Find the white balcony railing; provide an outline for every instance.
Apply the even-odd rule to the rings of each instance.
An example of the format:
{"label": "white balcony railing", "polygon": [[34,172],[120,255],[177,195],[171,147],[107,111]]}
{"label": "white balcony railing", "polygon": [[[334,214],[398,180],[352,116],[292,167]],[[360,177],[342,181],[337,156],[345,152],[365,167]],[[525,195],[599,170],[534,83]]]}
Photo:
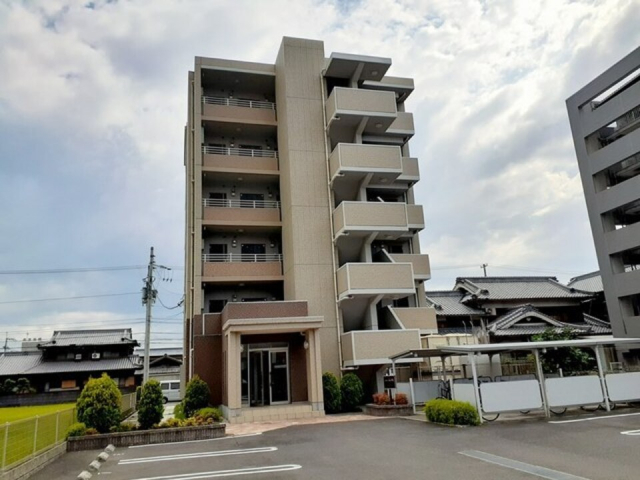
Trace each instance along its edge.
{"label": "white balcony railing", "polygon": [[248,254],[228,253],[226,254],[203,254],[203,262],[221,263],[242,262],[282,262],[282,254]]}
{"label": "white balcony railing", "polygon": [[206,96],[202,96],[202,102],[205,104],[228,106],[234,106],[246,108],[254,108],[271,110],[275,110],[275,103],[267,101],[259,101],[244,99],[230,98]]}
{"label": "white balcony railing", "polygon": [[202,153],[207,154],[251,157],[266,158],[278,158],[277,151],[271,150],[263,150],[239,148],[233,148],[213,146],[208,146],[202,145]]}
{"label": "white balcony railing", "polygon": [[280,209],[280,201],[249,200],[227,199],[205,199],[203,201],[203,206],[207,207],[228,208],[249,208]]}

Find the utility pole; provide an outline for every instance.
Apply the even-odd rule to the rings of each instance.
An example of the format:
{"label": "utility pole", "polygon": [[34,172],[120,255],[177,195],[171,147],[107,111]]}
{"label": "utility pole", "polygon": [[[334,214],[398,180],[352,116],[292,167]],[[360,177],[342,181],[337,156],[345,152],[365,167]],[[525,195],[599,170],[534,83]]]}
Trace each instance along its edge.
{"label": "utility pole", "polygon": [[154,279],[155,261],[154,248],[151,246],[150,253],[150,259],[148,267],[147,277],[143,280],[144,282],[142,303],[146,306],[145,331],[143,369],[143,384],[149,380],[150,341],[150,336],[152,309],[153,304],[157,295],[157,291],[155,290],[153,285]]}
{"label": "utility pole", "polygon": [[484,272],[484,277],[487,277],[486,267],[489,265],[485,263],[483,263],[480,268],[482,268]]}

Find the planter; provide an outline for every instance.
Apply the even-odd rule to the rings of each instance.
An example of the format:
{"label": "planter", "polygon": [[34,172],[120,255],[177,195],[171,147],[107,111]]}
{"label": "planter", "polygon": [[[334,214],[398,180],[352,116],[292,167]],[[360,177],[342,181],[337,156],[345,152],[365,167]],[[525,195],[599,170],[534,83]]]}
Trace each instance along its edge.
{"label": "planter", "polygon": [[215,424],[213,425],[147,430],[94,435],[79,437],[70,437],[67,441],[67,451],[94,450],[104,449],[107,445],[111,444],[117,447],[173,442],[177,442],[212,439],[225,436],[226,424]]}
{"label": "planter", "polygon": [[367,404],[364,408],[364,413],[368,415],[375,416],[385,417],[404,416],[414,416],[412,405],[385,405]]}

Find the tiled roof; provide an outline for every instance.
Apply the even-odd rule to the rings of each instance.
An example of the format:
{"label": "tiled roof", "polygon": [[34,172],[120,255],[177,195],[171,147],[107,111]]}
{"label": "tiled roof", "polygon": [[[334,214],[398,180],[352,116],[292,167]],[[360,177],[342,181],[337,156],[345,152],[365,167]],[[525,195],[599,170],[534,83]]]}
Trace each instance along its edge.
{"label": "tiled roof", "polygon": [[124,329],[86,330],[76,330],[54,331],[51,340],[40,344],[41,348],[68,346],[74,345],[81,346],[113,345],[124,344],[128,344],[137,346],[138,342],[132,338],[132,332],[129,327]]}
{"label": "tiled roof", "polygon": [[464,304],[462,301],[464,294],[461,292],[453,290],[455,291],[432,291],[426,292],[426,296],[427,302],[435,308],[437,315],[448,316],[483,316],[487,314],[483,310],[477,309]]}
{"label": "tiled roof", "polygon": [[0,375],[5,376],[79,372],[96,372],[100,373],[108,371],[121,370],[129,370],[141,368],[138,355],[134,355],[110,359],[75,361],[71,360],[59,361],[44,361],[40,352],[27,354],[17,353],[12,353],[0,355]]}
{"label": "tiled roof", "polygon": [[568,283],[568,287],[573,288],[579,289],[585,291],[596,293],[603,291],[603,286],[602,279],[598,270],[597,272],[593,272],[572,278]]}
{"label": "tiled roof", "polygon": [[455,290],[460,290],[466,293],[462,300],[465,302],[476,298],[480,300],[510,300],[551,299],[584,299],[592,297],[591,293],[570,288],[562,284],[554,277],[540,277],[460,277],[456,279]]}

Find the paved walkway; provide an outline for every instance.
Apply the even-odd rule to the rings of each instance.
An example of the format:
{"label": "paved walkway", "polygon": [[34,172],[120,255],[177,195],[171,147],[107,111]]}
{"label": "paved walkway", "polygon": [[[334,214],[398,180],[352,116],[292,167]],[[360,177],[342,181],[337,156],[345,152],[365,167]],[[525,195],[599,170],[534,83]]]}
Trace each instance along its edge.
{"label": "paved walkway", "polygon": [[365,415],[361,413],[348,414],[327,415],[319,417],[304,419],[245,423],[241,424],[227,424],[226,431],[227,435],[244,435],[264,432],[283,428],[295,425],[304,425],[347,422],[356,421],[382,420],[386,417],[377,417]]}

